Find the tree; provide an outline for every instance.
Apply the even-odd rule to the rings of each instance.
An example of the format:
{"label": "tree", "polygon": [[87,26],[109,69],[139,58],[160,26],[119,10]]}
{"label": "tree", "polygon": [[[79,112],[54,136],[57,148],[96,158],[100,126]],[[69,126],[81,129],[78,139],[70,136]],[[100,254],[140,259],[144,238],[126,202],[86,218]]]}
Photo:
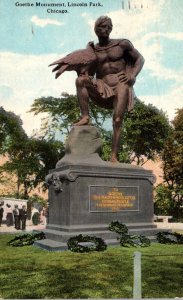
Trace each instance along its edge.
{"label": "tree", "polygon": [[[30,112],[32,112],[36,115],[40,113],[48,113],[48,117],[44,118],[42,123],[41,132],[44,137],[58,139],[58,135],[68,135],[72,125],[80,118],[80,111],[77,98],[76,96],[67,94],[68,93],[62,93],[61,98],[45,97],[39,98],[34,100],[34,102],[31,107]],[[96,107],[91,101],[90,106],[90,111],[91,119],[97,127],[101,128],[106,120],[111,116],[112,112],[98,107]]]}
{"label": "tree", "polygon": [[176,202],[174,201],[172,197],[172,193],[168,186],[167,186],[162,183],[157,186],[155,190],[155,196],[154,211],[156,215],[174,215],[177,208],[176,206]]}
{"label": "tree", "polygon": [[171,193],[171,197],[176,204],[176,212],[174,213],[178,218],[183,211],[182,207],[183,203],[183,109],[178,109],[175,117],[172,122],[173,128],[171,136],[167,139],[162,155],[163,164],[164,180],[165,185],[167,186]]}
{"label": "tree", "polygon": [[[133,113],[126,114],[123,127],[122,128],[122,143],[119,155],[119,162],[132,162],[134,161],[138,164],[144,164],[149,159],[155,159],[156,155],[160,153],[163,147],[170,130],[170,126],[167,118],[162,111],[151,105],[145,105],[144,103],[137,99]],[[46,118],[46,122],[43,123],[42,130],[46,135],[57,139],[56,133],[60,132],[61,135],[66,135],[69,133],[71,126],[80,116],[80,110],[76,96],[66,94],[62,94],[62,98],[55,98],[51,97],[35,99],[30,111],[36,114],[43,113],[48,113],[48,117]],[[92,121],[96,127],[100,128],[104,144],[103,149],[102,158],[105,160],[109,160],[111,148],[112,133],[111,130],[106,130],[106,124],[111,124],[112,115],[112,111],[99,108],[92,101],[90,104],[90,113]]]}
{"label": "tree", "polygon": [[45,177],[48,173],[50,169],[54,168],[58,160],[63,156],[64,150],[63,143],[58,141],[30,138],[26,135],[22,127],[22,122],[20,118],[13,113],[5,111],[1,106],[0,111],[0,133],[1,153],[6,153],[8,156],[8,160],[0,168],[0,175],[1,181],[6,179],[2,176],[4,172],[8,172],[9,174],[16,175],[17,181],[17,189],[16,194],[18,198],[23,191],[23,198],[28,199],[30,192],[40,184],[44,186]]}
{"label": "tree", "polygon": [[24,199],[29,199],[29,193],[41,183],[44,190],[45,186],[45,176],[48,174],[49,170],[55,167],[56,163],[63,154],[63,143],[59,142],[53,141],[40,140],[32,138],[27,138],[27,140],[17,146],[14,142],[13,148],[9,148],[9,160],[0,168],[2,172],[7,172],[16,175],[17,181],[17,195],[20,195],[22,188],[23,190],[23,195]]}
{"label": "tree", "polygon": [[2,107],[0,107],[0,154],[2,154],[6,153],[9,146],[15,142],[17,143],[23,139],[26,139],[27,137],[26,133],[25,132],[22,127],[22,122],[19,116],[16,115],[12,112],[8,112]]}
{"label": "tree", "polygon": [[130,113],[126,115],[124,125],[122,129],[122,148],[121,153],[122,157],[125,157],[131,161],[129,162],[135,162],[139,165],[143,165],[146,161],[150,160],[154,160],[158,154],[160,154],[163,149],[166,140],[171,132],[171,128],[168,119],[163,111],[150,104],[146,105],[141,101],[137,98],[135,105],[134,110]]}

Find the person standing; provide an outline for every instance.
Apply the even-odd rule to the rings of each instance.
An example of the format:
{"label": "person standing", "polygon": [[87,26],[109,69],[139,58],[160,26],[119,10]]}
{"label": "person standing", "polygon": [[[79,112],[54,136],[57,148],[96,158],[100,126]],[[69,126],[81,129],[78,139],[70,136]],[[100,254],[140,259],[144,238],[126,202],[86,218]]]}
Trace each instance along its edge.
{"label": "person standing", "polygon": [[26,207],[24,204],[20,210],[19,208],[19,213],[20,227],[21,230],[25,230],[26,229],[26,225],[27,213]]}
{"label": "person standing", "polygon": [[14,208],[13,212],[15,225],[15,229],[19,230],[20,228],[19,212],[18,206],[19,205],[15,205]]}
{"label": "person standing", "polygon": [[2,206],[3,206],[3,203],[0,203],[0,226],[1,228],[3,216],[4,210]]}
{"label": "person standing", "polygon": [[5,205],[7,206],[6,213],[7,211],[6,220],[6,224],[8,227],[13,226],[13,211],[11,207],[11,205],[7,204]]}

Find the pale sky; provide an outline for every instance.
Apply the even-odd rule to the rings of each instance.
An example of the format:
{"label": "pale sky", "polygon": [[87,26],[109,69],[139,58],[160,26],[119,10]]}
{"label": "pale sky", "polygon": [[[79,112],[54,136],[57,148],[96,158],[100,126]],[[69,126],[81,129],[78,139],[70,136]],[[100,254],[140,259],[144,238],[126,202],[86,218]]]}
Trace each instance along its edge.
{"label": "pale sky", "polygon": [[[117,0],[85,1],[75,0],[71,1],[59,0],[48,0],[24,2],[25,1],[0,0],[0,38],[1,42],[0,49],[0,104],[4,109],[13,111],[23,119],[23,126],[27,133],[31,134],[33,130],[39,129],[41,116],[36,117],[27,112],[35,99],[44,96],[50,96],[59,97],[62,92],[75,94],[75,72],[66,72],[56,80],[48,65],[55,60],[75,50],[85,48],[88,41],[98,41],[93,30],[94,21],[101,15],[106,15],[112,18],[113,26],[111,38],[128,38],[145,58],[145,65],[138,77],[135,86],[136,95],[147,104],[150,103],[165,111],[171,120],[175,115],[176,109],[183,107],[183,86],[182,82],[183,74],[183,61],[181,57],[183,46],[183,0],[130,0],[130,10],[128,0]],[[47,9],[68,11],[64,13],[52,13]],[[68,6],[68,3],[80,4],[82,6]],[[57,7],[45,6],[49,4],[58,4]],[[101,6],[96,6],[99,2]]]}

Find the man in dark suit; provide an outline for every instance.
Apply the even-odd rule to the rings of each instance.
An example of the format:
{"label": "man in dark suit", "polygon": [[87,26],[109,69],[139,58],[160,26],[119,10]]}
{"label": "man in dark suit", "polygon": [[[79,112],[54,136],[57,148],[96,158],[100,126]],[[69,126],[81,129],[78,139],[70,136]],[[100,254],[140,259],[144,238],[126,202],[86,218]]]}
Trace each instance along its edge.
{"label": "man in dark suit", "polygon": [[20,228],[21,230],[25,230],[26,229],[26,225],[27,213],[26,207],[24,204],[20,210],[19,208],[19,214],[20,224]]}
{"label": "man in dark suit", "polygon": [[1,202],[0,205],[0,228],[2,224],[3,215],[4,211],[3,207],[2,207],[4,203]]}
{"label": "man in dark suit", "polygon": [[13,212],[15,225],[15,229],[19,230],[20,228],[19,212],[18,206],[19,205],[15,205],[14,208]]}

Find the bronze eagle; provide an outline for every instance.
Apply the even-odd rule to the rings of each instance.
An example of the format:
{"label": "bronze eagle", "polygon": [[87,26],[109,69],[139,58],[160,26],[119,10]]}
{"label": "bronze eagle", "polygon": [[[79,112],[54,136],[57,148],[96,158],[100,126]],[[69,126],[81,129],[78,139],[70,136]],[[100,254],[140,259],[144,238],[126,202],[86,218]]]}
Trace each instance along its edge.
{"label": "bronze eagle", "polygon": [[60,59],[55,61],[48,66],[52,66],[56,65],[56,67],[51,71],[53,72],[57,71],[55,76],[56,80],[63,72],[68,71],[76,71],[79,77],[80,74],[84,74],[88,75],[93,73],[92,71],[95,66],[97,59],[96,55],[92,46],[92,43],[89,43],[86,49],[81,49],[73,52]]}

